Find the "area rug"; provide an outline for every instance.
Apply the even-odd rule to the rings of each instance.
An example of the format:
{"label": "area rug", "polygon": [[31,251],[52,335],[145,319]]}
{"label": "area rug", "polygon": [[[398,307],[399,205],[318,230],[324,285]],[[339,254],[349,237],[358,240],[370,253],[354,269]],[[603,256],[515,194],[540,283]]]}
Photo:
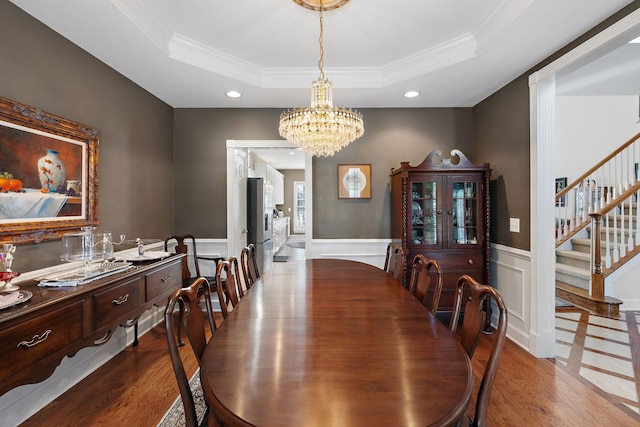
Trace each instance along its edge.
{"label": "area rug", "polygon": [[288,244],[286,245],[294,248],[304,249],[305,247],[305,241],[303,240],[296,240],[292,241],[288,241],[286,244]]}
{"label": "area rug", "polygon": [[284,255],[277,255],[273,257],[273,261],[276,262],[288,262],[290,258],[290,256]]}
{"label": "area rug", "polygon": [[[186,424],[183,405],[181,397],[179,395],[170,408],[157,425],[157,427],[170,427],[185,426]],[[199,422],[201,422],[204,417],[206,410],[206,404],[200,382],[199,373],[198,369],[191,378],[189,382],[193,395],[196,408],[196,414]]]}

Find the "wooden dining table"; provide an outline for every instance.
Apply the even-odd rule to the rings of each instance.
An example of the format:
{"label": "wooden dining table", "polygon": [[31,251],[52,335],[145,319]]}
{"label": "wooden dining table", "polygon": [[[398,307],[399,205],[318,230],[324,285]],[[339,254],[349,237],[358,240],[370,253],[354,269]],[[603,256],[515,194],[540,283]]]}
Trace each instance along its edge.
{"label": "wooden dining table", "polygon": [[353,261],[330,259],[311,259],[276,264],[259,279],[211,337],[201,361],[200,377],[205,397],[213,412],[223,418],[226,425],[284,426],[439,426],[452,425],[465,414],[473,391],[473,374],[469,358],[449,330],[392,277],[375,266]]}

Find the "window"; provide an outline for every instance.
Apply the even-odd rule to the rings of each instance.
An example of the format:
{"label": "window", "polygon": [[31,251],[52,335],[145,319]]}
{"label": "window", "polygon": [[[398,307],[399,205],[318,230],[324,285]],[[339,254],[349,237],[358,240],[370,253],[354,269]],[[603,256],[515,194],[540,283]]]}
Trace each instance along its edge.
{"label": "window", "polygon": [[294,181],[293,186],[294,196],[293,194],[294,206],[293,229],[293,233],[305,233],[306,227],[306,205],[305,201],[306,197],[306,187],[304,181]]}

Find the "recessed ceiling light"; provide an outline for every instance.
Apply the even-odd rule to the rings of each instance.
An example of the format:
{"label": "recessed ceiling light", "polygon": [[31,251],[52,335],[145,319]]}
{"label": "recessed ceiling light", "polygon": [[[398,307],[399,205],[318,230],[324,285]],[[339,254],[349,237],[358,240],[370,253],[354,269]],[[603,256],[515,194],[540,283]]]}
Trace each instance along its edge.
{"label": "recessed ceiling light", "polygon": [[404,93],[404,96],[408,98],[412,98],[416,97],[421,93],[417,91],[408,91]]}
{"label": "recessed ceiling light", "polygon": [[232,90],[227,92],[226,91],[226,96],[230,97],[231,98],[237,98],[241,97],[241,94],[237,91]]}

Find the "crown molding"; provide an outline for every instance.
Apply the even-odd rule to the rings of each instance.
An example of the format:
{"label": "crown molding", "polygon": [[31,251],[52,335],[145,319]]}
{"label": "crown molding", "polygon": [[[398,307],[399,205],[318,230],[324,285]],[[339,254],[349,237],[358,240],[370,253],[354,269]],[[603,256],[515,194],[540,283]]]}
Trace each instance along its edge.
{"label": "crown molding", "polygon": [[[314,67],[262,67],[249,61],[219,50],[174,32],[168,25],[159,18],[144,0],[111,0],[115,7],[128,19],[156,46],[170,58],[228,78],[240,81],[255,87],[276,89],[305,88],[318,76],[319,70]],[[335,88],[384,88],[420,76],[475,57],[528,7],[536,0],[501,0],[482,20],[475,31],[455,38],[433,47],[420,51],[388,64],[370,67],[347,67],[325,68],[325,73],[332,81]]]}

